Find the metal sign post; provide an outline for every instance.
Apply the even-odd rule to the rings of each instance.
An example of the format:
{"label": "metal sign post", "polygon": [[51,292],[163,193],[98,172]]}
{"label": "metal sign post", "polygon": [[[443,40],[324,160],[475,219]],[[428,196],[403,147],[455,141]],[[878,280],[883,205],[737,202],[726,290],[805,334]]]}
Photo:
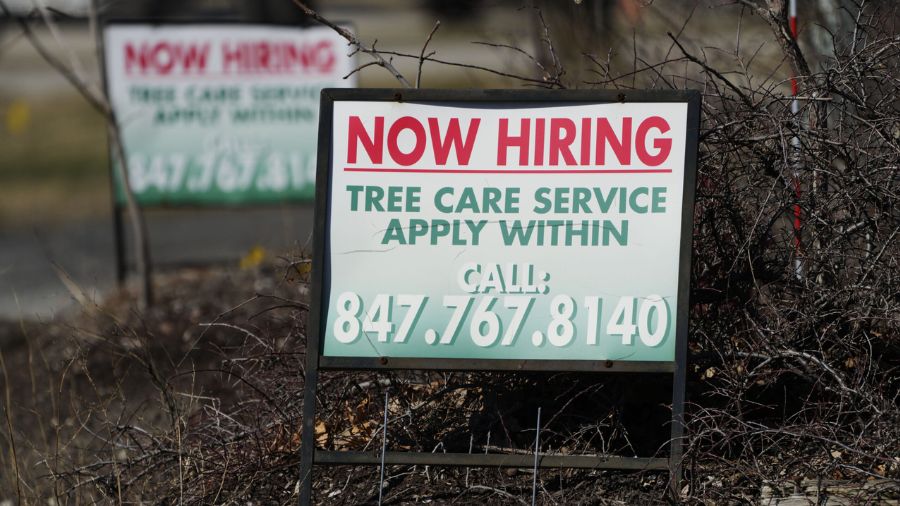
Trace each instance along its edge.
{"label": "metal sign post", "polygon": [[[314,465],[427,465],[493,467],[669,470],[676,494],[680,485],[684,414],[692,224],[701,95],[693,91],[638,91],[402,90],[323,90],[320,111],[315,237],[302,425],[300,504],[312,504]],[[665,373],[673,375],[670,456],[633,458],[613,455],[542,455],[518,454],[333,451],[315,447],[316,390],[320,370],[540,371],[598,373]]]}

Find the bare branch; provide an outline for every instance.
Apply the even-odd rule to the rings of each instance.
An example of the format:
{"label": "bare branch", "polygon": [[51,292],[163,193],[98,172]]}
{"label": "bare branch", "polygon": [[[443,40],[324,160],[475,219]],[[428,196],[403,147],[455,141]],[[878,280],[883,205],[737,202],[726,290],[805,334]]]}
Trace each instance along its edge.
{"label": "bare branch", "polygon": [[292,0],[305,14],[321,24],[329,27],[343,37],[353,46],[358,50],[370,56],[374,61],[376,65],[380,66],[390,72],[401,85],[407,88],[413,87],[400,72],[394,67],[390,61],[384,59],[381,52],[369,46],[364,45],[356,36],[346,29],[339,26],[323,17],[300,0]]}
{"label": "bare branch", "polygon": [[[426,49],[432,38],[440,26],[440,22],[438,19],[435,23],[431,31],[427,37],[419,56],[419,61],[416,82],[415,88],[419,88],[421,84],[421,80],[423,64],[427,58],[425,54]],[[435,52],[431,52],[428,56],[435,54]]]}

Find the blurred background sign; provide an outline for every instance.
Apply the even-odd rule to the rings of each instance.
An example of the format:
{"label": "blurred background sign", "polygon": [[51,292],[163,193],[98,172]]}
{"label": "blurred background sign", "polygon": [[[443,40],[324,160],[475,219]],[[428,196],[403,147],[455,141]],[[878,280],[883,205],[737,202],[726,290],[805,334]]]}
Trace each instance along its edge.
{"label": "blurred background sign", "polygon": [[[706,9],[701,1],[572,0],[329,0],[310,3],[326,18],[351,23],[362,42],[393,53],[386,55],[401,73],[414,81],[420,75],[422,88],[519,88],[551,83],[560,74],[568,87],[609,88],[617,76],[620,84],[635,85],[636,73],[644,63],[683,58],[666,33],[679,34],[682,42],[701,41],[703,46],[729,49],[705,52],[710,64],[734,72],[747,65],[755,76],[780,76],[785,93],[789,93],[785,60],[766,23],[757,16],[741,15],[741,4]],[[115,285],[115,271],[110,267],[115,260],[105,121],[56,69],[46,63],[23,35],[16,16],[27,21],[42,44],[99,88],[101,73],[88,0],[3,0],[13,16],[0,19],[0,318],[52,314],[73,300],[49,264],[53,261],[87,292],[99,297]],[[151,256],[158,265],[236,263],[257,245],[272,253],[309,248],[313,226],[312,205],[296,198],[276,205],[162,205],[147,203],[145,217],[151,240]],[[311,23],[290,0],[130,0],[126,2],[98,2],[99,17],[143,23],[184,23],[189,20],[283,27],[293,32]],[[801,44],[824,48],[809,53],[829,54],[830,34],[841,30],[829,16],[843,11],[825,6],[833,2],[800,2]],[[357,73],[359,87],[396,87],[395,77],[376,65],[368,65]],[[663,86],[664,72],[645,84]],[[736,32],[744,55],[735,60]],[[361,54],[356,63],[364,65],[372,60]],[[512,75],[535,80],[526,84]],[[441,28],[429,38],[439,19]],[[197,85],[214,84],[206,78]]]}
{"label": "blurred background sign", "polygon": [[[22,34],[16,16],[29,22],[37,38],[65,63],[76,64],[85,78],[99,88],[102,79],[90,14],[90,0],[3,0],[13,17],[0,16],[0,270],[0,318],[48,317],[71,305],[72,297],[50,265],[53,261],[92,297],[100,297],[116,285],[114,225],[109,178],[106,129],[103,117],[87,103],[61,74],[45,62]],[[394,63],[405,75],[416,76],[423,43],[438,18],[444,23],[427,48],[442,59],[530,74],[534,62],[516,51],[485,48],[472,42],[495,39],[534,52],[536,28],[533,13],[507,0],[478,4],[429,0],[334,0],[327,2],[307,2],[329,19],[349,22],[362,40],[414,57],[394,57]],[[150,237],[151,257],[157,266],[169,265],[237,263],[262,250],[268,255],[310,247],[314,213],[309,202],[295,199],[264,205],[180,205],[164,206],[147,202],[145,216]],[[206,23],[261,25],[274,33],[282,28],[296,34],[311,23],[290,0],[130,0],[126,2],[99,2],[99,18],[162,26],[202,19]],[[422,74],[423,87],[505,87],[518,85],[496,74],[426,61]],[[349,78],[362,87],[396,86],[397,80],[378,66],[369,66]],[[350,49],[342,41],[338,53],[345,56]],[[131,244],[126,226],[124,244]],[[131,254],[125,254],[124,262],[132,264]],[[291,85],[303,85],[298,76]],[[296,135],[296,146],[305,141]],[[354,85],[335,82],[328,86]],[[196,84],[212,84],[208,78]],[[356,64],[369,62],[361,56]],[[129,118],[120,117],[127,128]]]}
{"label": "blurred background sign", "polygon": [[[131,187],[141,205],[201,204],[206,205],[244,204],[312,200],[314,193],[319,90],[325,87],[355,87],[355,75],[344,79],[354,68],[353,59],[347,56],[346,40],[329,28],[225,23],[181,23],[156,25],[132,23],[111,23],[104,28],[107,89],[122,132]],[[117,203],[124,203],[121,182],[117,181]]]}

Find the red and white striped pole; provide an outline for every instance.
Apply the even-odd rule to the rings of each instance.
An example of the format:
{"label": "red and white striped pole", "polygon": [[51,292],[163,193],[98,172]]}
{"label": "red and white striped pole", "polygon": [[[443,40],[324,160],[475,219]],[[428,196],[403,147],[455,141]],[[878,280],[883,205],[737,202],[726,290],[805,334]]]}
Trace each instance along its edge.
{"label": "red and white striped pole", "polygon": [[[803,272],[801,241],[801,208],[800,203],[801,189],[799,169],[801,161],[800,138],[795,135],[791,141],[794,153],[792,181],[796,200],[793,207],[793,224],[795,256],[794,265],[796,278],[801,279]],[[791,111],[797,122],[798,129],[801,124],[799,116],[798,83],[792,67],[790,81],[792,96]],[[797,0],[789,0],[789,26],[791,35],[796,43],[798,35],[797,16]]]}

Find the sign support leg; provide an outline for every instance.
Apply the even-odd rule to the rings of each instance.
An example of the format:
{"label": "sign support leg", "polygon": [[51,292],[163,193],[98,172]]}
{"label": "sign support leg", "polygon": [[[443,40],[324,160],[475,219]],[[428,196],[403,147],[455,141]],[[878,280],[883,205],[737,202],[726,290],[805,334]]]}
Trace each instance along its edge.
{"label": "sign support leg", "polygon": [[[122,287],[125,281],[127,273],[127,267],[125,255],[125,246],[122,214],[122,210],[119,205],[114,203],[113,208],[113,218],[115,257],[116,279],[118,286]],[[115,200],[115,195],[112,196]]]}
{"label": "sign support leg", "polygon": [[383,428],[381,456],[380,469],[379,490],[378,506],[382,505],[384,485],[385,467],[385,459],[387,440],[388,413],[389,397],[389,392],[385,392]]}
{"label": "sign support leg", "polygon": [[[677,501],[680,497],[682,480],[682,472],[684,424],[685,383],[686,379],[686,357],[679,357],[673,377],[673,392],[672,419],[670,447],[670,484],[673,498]],[[681,356],[683,350],[679,349],[675,352]]]}
{"label": "sign support leg", "polygon": [[316,405],[316,395],[318,371],[318,349],[308,348],[307,352],[304,391],[304,401],[302,415],[302,424],[300,474],[300,489],[299,502],[300,506],[308,506],[312,504],[313,470],[315,455],[315,427]]}
{"label": "sign support leg", "polygon": [[541,407],[538,407],[537,413],[536,430],[535,440],[534,457],[533,475],[532,492],[531,505],[535,506],[536,502],[537,484],[537,480],[539,469],[540,440],[541,420]]}

